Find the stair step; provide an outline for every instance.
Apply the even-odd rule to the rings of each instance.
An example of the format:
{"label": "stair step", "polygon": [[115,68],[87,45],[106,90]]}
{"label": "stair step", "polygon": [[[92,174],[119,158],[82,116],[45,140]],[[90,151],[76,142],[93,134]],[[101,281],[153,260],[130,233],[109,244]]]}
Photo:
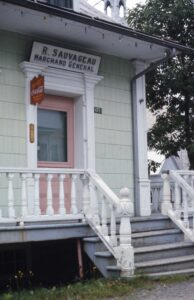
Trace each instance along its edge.
{"label": "stair step", "polygon": [[114,266],[109,266],[105,267],[108,269],[106,270],[115,271],[121,271],[121,268],[120,267],[115,265],[116,266],[112,265]]}
{"label": "stair step", "polygon": [[134,256],[135,263],[140,262],[146,261],[155,260],[163,258],[167,258],[183,256],[190,255],[194,254],[194,244],[191,242],[181,241],[183,242],[170,243],[157,245],[153,245],[135,248],[134,249],[135,258]]}
{"label": "stair step", "polygon": [[136,267],[142,266],[140,267],[145,266],[153,266],[166,264],[182,262],[183,261],[187,261],[194,260],[194,255],[187,255],[189,256],[178,257],[170,258],[166,258],[159,260],[155,260],[144,262],[138,263],[137,262]]}
{"label": "stair step", "polygon": [[100,238],[96,237],[86,237],[88,238],[83,238],[83,241],[86,242],[92,242],[90,243],[94,242],[93,243],[101,242]]}
{"label": "stair step", "polygon": [[121,268],[116,265],[111,265],[113,266],[108,265],[106,268],[107,272],[109,278],[119,278],[121,275]]}
{"label": "stair step", "polygon": [[140,247],[134,248],[134,254],[143,253],[147,252],[146,253],[155,251],[159,251],[172,249],[185,248],[183,247],[193,246],[194,248],[194,244],[191,242],[186,242],[182,241],[184,242],[171,243],[149,246]]}
{"label": "stair step", "polygon": [[178,275],[193,275],[194,273],[194,268],[188,268],[190,269],[186,269],[171,271],[169,271],[157,273],[152,273],[148,274],[149,277],[158,278],[167,276]]}
{"label": "stair step", "polygon": [[104,257],[108,258],[109,257],[113,257],[113,255],[108,251],[103,251],[99,252],[95,252],[95,256],[98,257]]}
{"label": "stair step", "polygon": [[170,272],[178,270],[186,269],[194,267],[194,255],[186,255],[188,256],[173,257],[169,258],[165,258],[154,260],[147,261],[145,262],[141,262],[135,263],[135,267],[138,273],[139,271],[141,272],[150,274],[153,273]]}
{"label": "stair step", "polygon": [[132,235],[132,245],[135,247],[139,247],[155,245],[171,243],[175,242],[179,242],[183,240],[184,236],[180,230],[178,229],[166,229],[164,230],[150,231],[134,233]]}
{"label": "stair step", "polygon": [[144,217],[132,217],[131,220],[131,224],[132,232],[137,232],[148,231],[152,230],[152,231],[156,230],[169,229],[177,228],[177,226],[173,223],[169,217],[159,214],[155,214],[150,216]]}
{"label": "stair step", "polygon": [[162,235],[167,233],[168,234],[180,233],[181,231],[178,229],[168,229],[164,230],[152,231],[142,232],[134,233],[132,234],[132,238],[142,237],[157,236]]}

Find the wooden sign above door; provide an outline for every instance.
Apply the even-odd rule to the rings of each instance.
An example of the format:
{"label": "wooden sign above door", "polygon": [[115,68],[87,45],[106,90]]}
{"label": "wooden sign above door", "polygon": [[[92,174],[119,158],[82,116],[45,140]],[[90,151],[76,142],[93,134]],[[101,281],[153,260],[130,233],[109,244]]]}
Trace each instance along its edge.
{"label": "wooden sign above door", "polygon": [[31,104],[36,105],[36,104],[40,104],[44,99],[44,76],[40,75],[38,77],[34,77],[31,81],[30,83],[31,87]]}

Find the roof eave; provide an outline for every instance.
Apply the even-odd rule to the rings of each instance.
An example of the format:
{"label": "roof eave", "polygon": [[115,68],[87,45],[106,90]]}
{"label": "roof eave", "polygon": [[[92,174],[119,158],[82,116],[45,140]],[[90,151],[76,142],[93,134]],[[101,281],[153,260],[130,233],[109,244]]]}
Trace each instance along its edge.
{"label": "roof eave", "polygon": [[93,18],[87,15],[76,12],[70,9],[61,8],[52,6],[45,3],[39,3],[32,0],[2,0],[0,1],[16,5],[41,12],[45,13],[77,22],[112,32],[128,37],[132,37],[140,40],[159,45],[168,48],[172,49],[174,48],[179,51],[188,53],[189,54],[194,54],[194,49],[190,47],[182,45],[173,41],[163,39],[150,35],[144,33],[127,27],[122,25],[97,18]]}

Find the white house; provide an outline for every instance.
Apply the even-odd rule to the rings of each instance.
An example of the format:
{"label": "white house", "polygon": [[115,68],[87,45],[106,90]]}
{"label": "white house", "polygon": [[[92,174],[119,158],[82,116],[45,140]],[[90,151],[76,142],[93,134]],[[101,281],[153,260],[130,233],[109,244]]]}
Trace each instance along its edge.
{"label": "white house", "polygon": [[[87,235],[92,235],[88,223],[96,234],[100,235],[110,252],[114,254],[122,270],[133,270],[130,260],[133,255],[132,248],[123,246],[130,244],[130,231],[129,216],[149,217],[151,213],[150,184],[148,178],[147,159],[145,75],[150,69],[182,51],[193,53],[191,48],[131,29],[119,23],[118,13],[122,6],[125,12],[125,1],[105,1],[105,11],[109,5],[113,12],[111,19],[88,5],[84,0],[76,1],[70,0],[66,1],[0,0],[0,180],[0,201],[1,217],[0,222],[4,228],[10,223],[13,233],[3,230],[1,244],[69,238],[82,238]],[[129,226],[120,241],[120,246],[113,250],[116,241],[115,216],[116,209],[125,218],[121,221],[121,234]],[[78,219],[86,231],[77,231],[75,224],[64,236],[59,229],[52,229],[51,223],[66,225],[69,220],[77,225]],[[111,220],[110,237],[108,238],[107,217]],[[36,85],[33,80],[39,76],[45,81]],[[43,98],[37,100],[36,96],[42,94]],[[44,224],[45,234],[40,224]],[[121,202],[123,206],[117,209]],[[25,236],[20,234],[25,231]]]}

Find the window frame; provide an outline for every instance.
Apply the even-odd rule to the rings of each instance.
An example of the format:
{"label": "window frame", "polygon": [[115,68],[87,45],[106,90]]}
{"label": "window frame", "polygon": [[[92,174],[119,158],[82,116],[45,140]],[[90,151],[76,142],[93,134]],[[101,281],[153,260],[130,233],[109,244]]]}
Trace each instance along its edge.
{"label": "window frame", "polygon": [[[51,95],[46,94],[44,99],[42,103],[38,105],[38,109],[43,109],[62,112],[66,112],[67,114],[67,162],[49,161],[38,161],[38,147],[37,150],[37,163],[38,167],[45,168],[73,168],[74,166],[74,106],[74,102],[72,98],[68,98],[63,96]],[[38,135],[38,123],[37,125],[37,137]]]}

